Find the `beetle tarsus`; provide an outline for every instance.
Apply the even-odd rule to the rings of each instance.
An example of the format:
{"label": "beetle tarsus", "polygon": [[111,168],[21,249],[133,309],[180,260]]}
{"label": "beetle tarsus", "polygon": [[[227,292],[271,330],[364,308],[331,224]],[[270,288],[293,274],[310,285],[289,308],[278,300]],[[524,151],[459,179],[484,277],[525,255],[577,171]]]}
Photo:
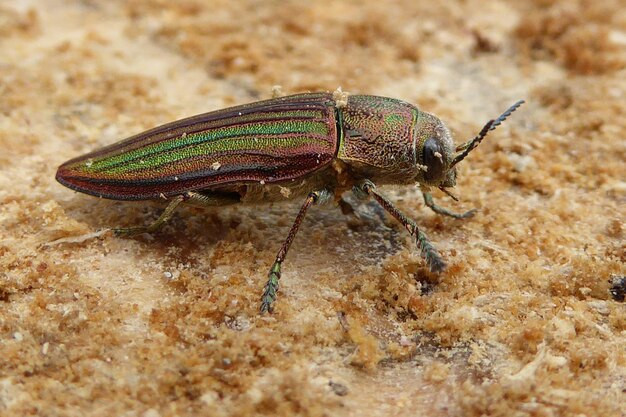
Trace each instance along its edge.
{"label": "beetle tarsus", "polygon": [[425,235],[421,231],[417,230],[416,237],[416,241],[417,245],[420,250],[422,258],[424,259],[428,266],[431,272],[436,273],[441,273],[446,268],[446,264],[433,246]]}
{"label": "beetle tarsus", "polygon": [[261,301],[260,313],[273,313],[273,304],[276,300],[277,296],[277,292],[279,287],[279,282],[281,274],[281,262],[275,262],[272,267],[269,274],[268,281],[265,285]]}
{"label": "beetle tarsus", "polygon": [[115,237],[132,237],[147,232],[147,227],[142,226],[139,226],[135,227],[117,228],[111,229]]}

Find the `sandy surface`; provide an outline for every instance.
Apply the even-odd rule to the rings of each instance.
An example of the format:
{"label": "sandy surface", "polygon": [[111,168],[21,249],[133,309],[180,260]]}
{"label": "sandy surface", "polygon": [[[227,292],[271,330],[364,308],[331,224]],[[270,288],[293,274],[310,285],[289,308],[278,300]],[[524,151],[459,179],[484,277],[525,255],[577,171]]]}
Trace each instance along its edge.
{"label": "sandy surface", "polygon": [[[306,8],[297,1],[0,1],[0,416],[192,416],[296,415],[317,416],[626,416],[626,306],[610,295],[611,278],[626,275],[626,8],[623,1],[465,1],[319,2]],[[53,181],[57,165],[72,157],[175,118],[269,97],[276,83],[287,93],[336,89],[403,98],[443,118],[461,143],[520,97],[529,102],[480,146],[461,167],[457,204],[437,192],[438,202],[457,211],[477,207],[477,217],[463,221],[441,218],[424,207],[416,188],[386,189],[387,194],[424,228],[451,266],[439,277],[428,274],[408,235],[389,218],[381,221],[373,205],[362,205],[363,221],[347,218],[336,208],[311,210],[285,264],[279,303],[273,316],[258,316],[258,298],[269,267],[301,203],[217,210],[181,209],[163,232],[130,240],[105,236],[79,243],[46,244],[113,226],[142,224],[156,218],[163,205],[113,202],[74,193]]]}

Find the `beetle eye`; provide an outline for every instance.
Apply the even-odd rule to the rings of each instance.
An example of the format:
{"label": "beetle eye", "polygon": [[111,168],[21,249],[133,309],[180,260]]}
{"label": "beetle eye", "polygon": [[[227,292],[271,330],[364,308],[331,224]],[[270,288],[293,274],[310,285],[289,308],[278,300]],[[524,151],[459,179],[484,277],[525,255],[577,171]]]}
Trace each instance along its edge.
{"label": "beetle eye", "polygon": [[436,138],[430,137],[424,142],[423,149],[423,159],[422,163],[427,167],[427,171],[424,174],[424,178],[428,181],[435,181],[443,177],[445,172],[445,158],[444,151],[440,143]]}

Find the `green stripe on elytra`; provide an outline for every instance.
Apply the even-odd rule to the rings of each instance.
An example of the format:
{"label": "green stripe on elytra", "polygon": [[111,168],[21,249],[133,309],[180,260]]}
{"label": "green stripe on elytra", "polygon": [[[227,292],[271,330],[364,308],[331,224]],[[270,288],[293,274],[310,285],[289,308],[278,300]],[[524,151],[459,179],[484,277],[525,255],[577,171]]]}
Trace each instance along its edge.
{"label": "green stripe on elytra", "polygon": [[[326,117],[326,114],[320,110],[300,110],[278,111],[269,111],[265,109],[251,113],[243,114],[244,108],[241,112],[231,111],[219,111],[202,115],[195,116],[196,120],[192,123],[188,121],[193,118],[179,120],[160,127],[168,129],[162,129],[155,135],[138,134],[135,140],[129,143],[124,141],[113,145],[108,154],[113,154],[127,146],[135,149],[139,149],[145,146],[149,146],[172,139],[170,134],[168,137],[168,132],[175,131],[183,132],[188,130],[187,135],[191,135],[206,130],[219,129],[235,125],[239,125],[251,122],[266,122],[297,119],[322,119]],[[95,161],[106,159],[106,156],[99,156],[91,159]],[[232,113],[239,113],[233,117]]]}
{"label": "green stripe on elytra", "polygon": [[[231,138],[228,142],[228,147],[223,146],[221,142],[210,142],[202,143],[197,146],[183,148],[175,151],[157,154],[144,158],[108,168],[99,172],[108,175],[122,174],[139,170],[150,169],[154,170],[164,165],[169,165],[195,157],[212,154],[217,154],[220,152],[238,150],[263,150],[269,148],[276,143],[276,138],[261,138],[243,137],[241,138]],[[314,139],[309,136],[300,136],[289,138],[281,138],[280,143],[280,149],[288,149],[300,147],[303,145],[314,143],[320,145],[326,144],[324,140]]]}
{"label": "green stripe on elytra", "polygon": [[[84,172],[93,173],[104,171],[117,165],[126,165],[137,159],[150,157],[154,155],[158,156],[164,153],[173,151],[179,148],[184,152],[188,146],[207,143],[215,143],[214,146],[204,152],[233,150],[242,149],[235,146],[233,141],[219,141],[222,139],[245,135],[248,142],[257,135],[271,135],[301,133],[313,133],[321,135],[328,135],[328,124],[324,121],[306,121],[296,120],[294,121],[277,121],[222,128],[212,129],[194,134],[178,137],[109,157],[105,156],[100,159],[84,162],[77,168]],[[263,149],[263,147],[258,148],[254,149]]]}
{"label": "green stripe on elytra", "polygon": [[[257,112],[239,115],[234,117],[234,120],[228,119],[217,119],[212,122],[220,122],[229,121],[228,125],[231,125],[240,122],[260,121],[267,120],[289,118],[298,117],[305,119],[320,119],[324,117],[324,112],[317,110],[294,110],[290,111],[267,111]],[[210,127],[211,122],[209,122]]]}

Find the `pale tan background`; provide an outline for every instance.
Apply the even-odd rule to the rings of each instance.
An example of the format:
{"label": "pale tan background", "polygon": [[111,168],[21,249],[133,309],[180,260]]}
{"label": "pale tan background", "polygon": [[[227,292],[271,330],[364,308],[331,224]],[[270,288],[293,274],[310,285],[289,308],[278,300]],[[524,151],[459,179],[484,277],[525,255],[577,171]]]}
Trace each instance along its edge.
{"label": "pale tan background", "polygon": [[[626,416],[626,306],[610,299],[608,279],[625,272],[626,116],[626,8],[623,1],[324,1],[306,7],[300,1],[4,1],[0,7],[0,415],[187,416],[195,415],[418,416]],[[163,232],[135,239],[104,237],[74,244],[45,246],[56,239],[78,236],[111,226],[142,224],[158,216],[161,205],[112,202],[74,193],[53,181],[56,168],[64,160],[175,118],[268,97],[277,83],[288,93],[342,88],[347,91],[403,98],[445,119],[460,143],[520,97],[529,102],[479,147],[461,167],[457,204],[437,193],[438,202],[456,210],[480,208],[476,218],[462,222],[437,216],[425,207],[412,186],[386,192],[427,231],[451,266],[441,277],[428,275],[408,235],[389,219],[382,223],[370,205],[360,209],[368,215],[360,222],[342,215],[338,209],[312,209],[286,261],[277,313],[262,318],[257,314],[259,294],[275,254],[301,204],[207,211],[183,208]]]}

